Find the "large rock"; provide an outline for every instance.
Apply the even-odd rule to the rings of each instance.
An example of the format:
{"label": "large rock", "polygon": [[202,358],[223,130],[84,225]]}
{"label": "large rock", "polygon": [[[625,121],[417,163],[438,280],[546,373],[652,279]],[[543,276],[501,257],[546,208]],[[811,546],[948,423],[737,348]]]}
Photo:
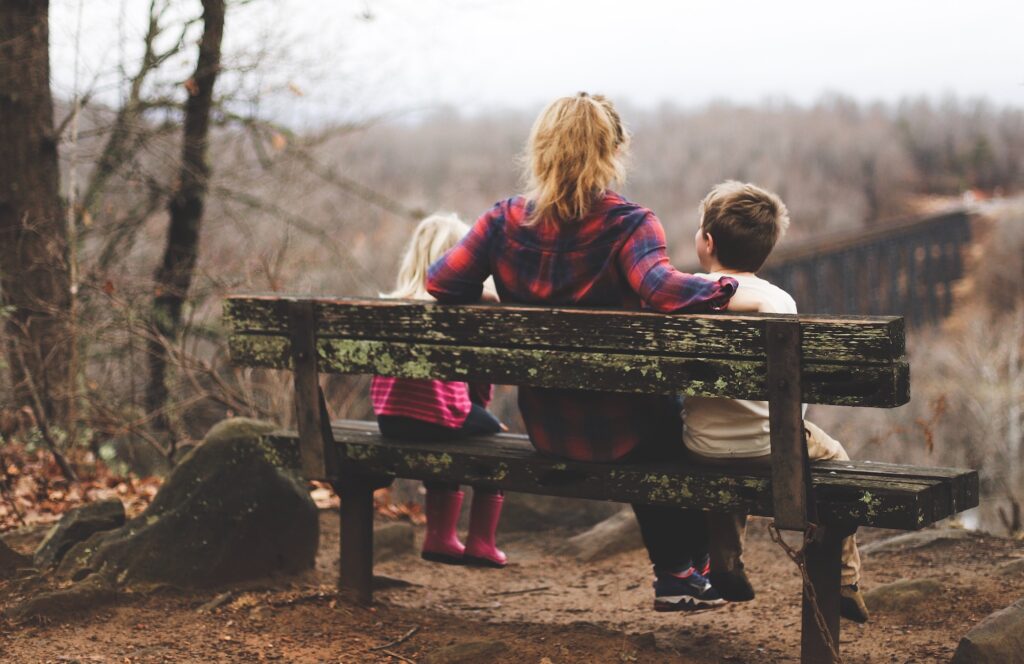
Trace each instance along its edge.
{"label": "large rock", "polygon": [[586,531],[569,539],[566,544],[566,551],[585,563],[604,559],[620,553],[642,548],[643,544],[638,524],[632,510],[624,509]]}
{"label": "large rock", "polygon": [[867,544],[859,548],[862,554],[870,554],[911,550],[976,538],[985,536],[981,533],[960,528],[939,528],[907,533]]}
{"label": "large rock", "polygon": [[930,601],[944,592],[944,586],[936,579],[906,579],[878,586],[864,593],[864,600],[871,612],[879,611],[906,614],[915,614],[930,607]]}
{"label": "large rock", "polygon": [[378,562],[414,552],[415,548],[414,535],[414,526],[407,522],[394,522],[384,524],[374,529],[374,545],[373,549],[374,561]]}
{"label": "large rock", "polygon": [[74,509],[63,515],[59,522],[50,529],[36,550],[33,559],[36,566],[43,569],[57,565],[73,545],[86,539],[95,533],[120,527],[125,523],[126,517],[123,504],[117,498],[90,504]]}
{"label": "large rock", "polygon": [[980,622],[962,638],[952,660],[952,664],[1024,664],[1024,598],[1009,606],[992,614]]}
{"label": "large rock", "polygon": [[11,578],[19,574],[21,570],[32,566],[32,560],[11,548],[2,540],[0,540],[0,580]]}
{"label": "large rock", "polygon": [[[507,493],[499,526],[500,532],[533,531],[554,527],[571,528],[588,528],[612,516],[622,509],[622,505],[617,503],[518,493]],[[464,514],[463,526],[469,522]],[[467,494],[466,506],[471,503]]]}
{"label": "large rock", "polygon": [[271,424],[237,417],[212,427],[205,440],[177,466],[145,512],[118,529],[98,533],[71,548],[58,568],[58,576],[78,580],[96,571],[121,583],[165,583],[182,587],[205,588],[281,573],[291,573],[313,566],[318,542],[318,512],[303,484],[291,472],[280,467],[275,449],[265,440],[265,435],[277,427]]}

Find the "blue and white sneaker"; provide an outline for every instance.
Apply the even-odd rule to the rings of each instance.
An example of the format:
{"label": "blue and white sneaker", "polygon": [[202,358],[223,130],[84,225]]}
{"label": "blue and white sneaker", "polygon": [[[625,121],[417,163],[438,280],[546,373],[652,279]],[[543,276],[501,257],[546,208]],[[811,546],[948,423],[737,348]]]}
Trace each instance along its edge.
{"label": "blue and white sneaker", "polygon": [[654,609],[659,612],[680,611],[695,611],[711,609],[723,606],[726,602],[711,585],[707,578],[700,574],[697,570],[691,568],[684,572],[675,574],[667,573],[658,575],[654,583],[655,595]]}

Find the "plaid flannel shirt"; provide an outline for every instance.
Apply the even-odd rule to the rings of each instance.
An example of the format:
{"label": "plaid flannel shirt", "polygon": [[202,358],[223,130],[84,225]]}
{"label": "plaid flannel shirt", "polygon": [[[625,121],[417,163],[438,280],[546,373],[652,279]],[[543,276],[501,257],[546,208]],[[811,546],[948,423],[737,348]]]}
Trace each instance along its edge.
{"label": "plaid flannel shirt", "polygon": [[[715,282],[679,272],[669,264],[663,227],[652,211],[632,203],[610,190],[587,218],[573,224],[523,224],[531,210],[529,202],[520,196],[500,202],[478,219],[468,235],[428,270],[427,290],[441,302],[466,303],[478,301],[485,279],[492,275],[502,303],[594,306],[630,309],[648,308],[663,312],[720,310],[736,290],[736,281],[726,276]],[[542,452],[577,460],[612,461],[629,454],[643,439],[653,413],[664,407],[664,397],[602,392],[520,387],[519,405],[532,444]]]}

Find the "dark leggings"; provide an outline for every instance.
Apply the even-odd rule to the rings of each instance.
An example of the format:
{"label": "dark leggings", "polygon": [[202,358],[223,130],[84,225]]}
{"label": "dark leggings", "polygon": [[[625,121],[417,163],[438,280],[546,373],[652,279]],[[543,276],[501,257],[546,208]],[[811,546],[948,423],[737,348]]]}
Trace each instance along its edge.
{"label": "dark leggings", "polygon": [[[641,531],[642,538],[656,573],[669,573],[684,570],[707,556],[709,537],[707,517],[701,510],[665,506],[634,504],[633,509]],[[673,461],[685,457],[682,439],[681,400],[673,398],[658,399],[658,406],[650,411],[642,443],[622,461],[633,463]]]}
{"label": "dark leggings", "polygon": [[[459,428],[455,429],[413,418],[400,416],[377,415],[379,428],[383,437],[403,440],[436,442],[461,440],[468,437],[492,435],[501,431],[500,421],[483,407],[474,403],[463,425]],[[445,490],[456,491],[459,487],[458,483],[436,482],[423,482],[428,490]],[[501,494],[500,488],[474,487],[475,491],[486,494]]]}

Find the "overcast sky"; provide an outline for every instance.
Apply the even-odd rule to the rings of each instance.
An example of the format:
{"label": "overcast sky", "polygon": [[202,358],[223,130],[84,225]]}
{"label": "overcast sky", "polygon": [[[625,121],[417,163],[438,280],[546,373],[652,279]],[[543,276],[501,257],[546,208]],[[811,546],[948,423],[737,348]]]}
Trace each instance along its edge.
{"label": "overcast sky", "polygon": [[[974,0],[970,2],[902,0],[812,1],[720,0],[664,2],[644,0],[257,0],[256,6],[229,15],[227,29],[230,49],[244,49],[266,39],[291,45],[289,72],[304,95],[278,101],[274,111],[298,120],[322,117],[333,120],[361,113],[452,105],[471,113],[503,107],[531,109],[556,96],[586,90],[608,94],[618,101],[648,107],[670,102],[687,107],[722,99],[743,103],[771,99],[810,103],[825,93],[837,92],[863,100],[894,100],[910,95],[980,97],[1024,109],[1024,3],[1020,0]],[[53,75],[57,90],[72,91],[76,34],[79,38],[79,84],[130,59],[143,31],[147,0],[88,0],[52,0]],[[199,6],[196,1],[180,2],[184,12]],[[85,7],[78,31],[78,6]],[[118,47],[118,34],[127,45]]]}

